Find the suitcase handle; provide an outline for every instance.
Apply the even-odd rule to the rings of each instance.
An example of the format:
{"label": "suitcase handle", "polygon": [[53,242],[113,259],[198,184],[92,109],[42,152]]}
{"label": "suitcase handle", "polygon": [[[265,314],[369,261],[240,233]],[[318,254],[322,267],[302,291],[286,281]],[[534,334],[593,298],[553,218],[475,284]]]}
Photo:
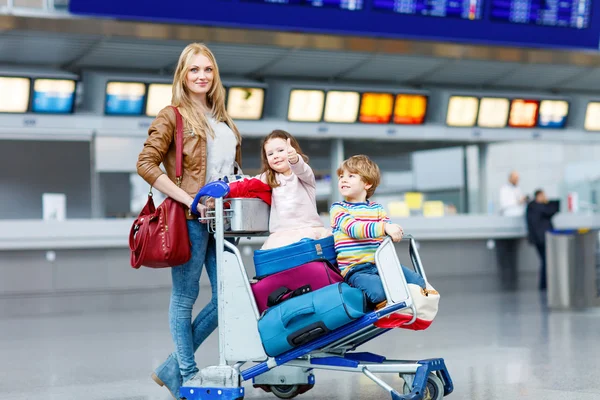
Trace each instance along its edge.
{"label": "suitcase handle", "polygon": [[312,291],[310,285],[305,285],[300,287],[293,291],[286,287],[280,287],[275,290],[269,294],[267,301],[267,306],[272,307],[283,302],[284,301],[289,299],[295,297],[308,293]]}
{"label": "suitcase handle", "polygon": [[288,326],[294,319],[302,316],[315,314],[315,309],[313,304],[311,304],[304,307],[297,309],[290,313],[282,315],[282,321],[283,325],[287,328]]}

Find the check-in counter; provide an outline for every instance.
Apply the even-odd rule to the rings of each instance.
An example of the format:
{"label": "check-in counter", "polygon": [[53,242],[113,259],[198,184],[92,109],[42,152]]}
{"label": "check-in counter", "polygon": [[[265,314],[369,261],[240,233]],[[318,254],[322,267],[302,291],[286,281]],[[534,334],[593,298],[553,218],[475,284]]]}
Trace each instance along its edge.
{"label": "check-in counter", "polygon": [[[133,220],[91,220],[46,221],[34,220],[0,220],[0,315],[80,310],[80,302],[71,300],[87,296],[95,307],[106,310],[126,303],[134,307],[152,305],[154,301],[162,307],[167,307],[170,288],[170,269],[155,270],[147,268],[135,270],[129,266],[128,233]],[[520,274],[535,274],[539,264],[534,249],[526,243],[526,231],[523,218],[475,215],[461,215],[439,218],[427,218],[415,217],[394,221],[401,224],[406,232],[415,235],[420,246],[420,253],[429,278],[433,283],[453,278],[481,277],[493,282],[498,277],[494,247],[495,241],[510,238],[520,239],[518,249],[518,269]],[[554,218],[555,227],[562,229],[583,228],[600,228],[600,216],[560,214]],[[264,238],[242,239],[239,245],[251,277],[253,273],[252,253],[262,245]],[[405,244],[399,243],[398,253],[403,263],[410,264]],[[205,275],[201,283],[207,284]],[[324,223],[329,224],[325,216]]]}

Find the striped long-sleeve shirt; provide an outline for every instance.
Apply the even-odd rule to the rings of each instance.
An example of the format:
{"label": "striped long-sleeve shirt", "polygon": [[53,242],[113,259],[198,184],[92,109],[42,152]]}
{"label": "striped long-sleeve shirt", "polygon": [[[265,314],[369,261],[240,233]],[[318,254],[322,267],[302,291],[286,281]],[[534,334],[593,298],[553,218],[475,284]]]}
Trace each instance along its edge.
{"label": "striped long-sleeve shirt", "polygon": [[344,276],[352,266],[367,263],[374,263],[374,256],[378,247],[385,237],[385,224],[390,222],[382,206],[378,203],[373,202],[359,203],[351,203],[343,201],[335,203],[331,206],[330,212],[331,224],[334,237],[338,266]]}

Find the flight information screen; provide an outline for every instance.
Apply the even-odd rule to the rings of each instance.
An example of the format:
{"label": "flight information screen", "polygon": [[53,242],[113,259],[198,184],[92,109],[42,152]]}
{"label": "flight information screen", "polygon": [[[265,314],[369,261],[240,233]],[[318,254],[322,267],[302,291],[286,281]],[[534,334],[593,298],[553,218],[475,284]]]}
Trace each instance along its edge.
{"label": "flight information screen", "polygon": [[307,5],[306,6],[318,7],[337,8],[345,10],[361,10],[363,6],[363,0],[241,0],[244,2],[259,3],[282,4]]}
{"label": "flight information screen", "polygon": [[532,24],[559,27],[568,27],[581,29],[588,28],[591,11],[591,0],[492,0],[491,13],[491,19],[515,23]]}
{"label": "flight information screen", "polygon": [[489,46],[494,45],[565,49],[591,49],[598,52],[600,33],[600,12],[592,12],[594,0],[218,0],[206,1],[170,0],[167,8],[160,0],[69,0],[69,11],[73,14],[132,21],[159,22],[229,28],[255,29],[314,34],[353,36],[394,39],[440,41],[454,43],[467,43]]}
{"label": "flight information screen", "polygon": [[481,18],[482,0],[373,0],[373,9],[391,11],[402,14],[421,15],[425,16],[448,17],[453,17],[473,20]]}

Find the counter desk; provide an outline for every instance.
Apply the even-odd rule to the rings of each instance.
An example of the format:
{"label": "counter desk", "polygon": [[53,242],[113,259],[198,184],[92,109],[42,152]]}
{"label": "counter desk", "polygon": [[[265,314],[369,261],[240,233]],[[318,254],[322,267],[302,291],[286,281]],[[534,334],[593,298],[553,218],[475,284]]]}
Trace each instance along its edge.
{"label": "counter desk", "polygon": [[[149,298],[167,305],[170,288],[170,270],[134,269],[129,266],[128,234],[133,219],[91,219],[85,220],[51,221],[31,220],[4,220],[0,222],[0,314],[14,314],[77,310],[80,305],[73,299],[91,298],[95,307],[109,309],[124,302],[133,306],[150,304]],[[497,240],[518,239],[518,270],[520,274],[535,274],[539,264],[534,249],[525,242],[526,230],[523,218],[476,215],[459,215],[440,218],[413,217],[394,221],[400,224],[419,241],[421,257],[431,281],[476,276],[496,280],[497,266],[494,248]],[[600,228],[600,215],[559,214],[554,219],[555,226],[561,229],[584,228]],[[264,243],[264,238],[242,238],[239,244],[249,275],[253,276],[252,253]],[[406,245],[401,242],[397,246],[401,261],[406,264],[410,264]],[[208,286],[204,273],[201,283]],[[325,216],[324,223],[329,224]]]}

